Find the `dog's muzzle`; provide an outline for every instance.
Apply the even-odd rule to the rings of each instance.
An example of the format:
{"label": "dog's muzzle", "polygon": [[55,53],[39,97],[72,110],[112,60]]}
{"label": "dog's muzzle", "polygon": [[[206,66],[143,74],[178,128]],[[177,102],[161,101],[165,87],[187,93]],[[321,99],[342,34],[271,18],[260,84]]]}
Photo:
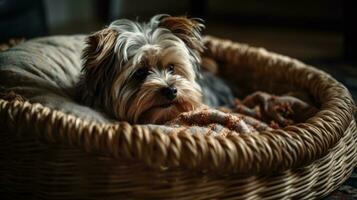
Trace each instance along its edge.
{"label": "dog's muzzle", "polygon": [[175,99],[177,95],[177,89],[174,87],[164,87],[166,88],[162,88],[160,91],[161,94],[167,99],[171,101]]}

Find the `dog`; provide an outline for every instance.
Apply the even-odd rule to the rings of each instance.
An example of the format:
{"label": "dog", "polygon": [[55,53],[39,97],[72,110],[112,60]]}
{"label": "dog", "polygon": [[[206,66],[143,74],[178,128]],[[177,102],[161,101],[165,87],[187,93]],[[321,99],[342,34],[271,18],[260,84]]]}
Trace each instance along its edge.
{"label": "dog", "polygon": [[[82,74],[77,85],[78,100],[84,104],[102,111],[119,120],[135,123],[142,123],[162,124],[177,117],[179,114],[201,108],[205,106],[219,106],[233,103],[233,95],[224,82],[208,72],[201,72],[201,55],[205,49],[202,39],[202,32],[205,27],[201,19],[182,16],[176,17],[162,14],[152,17],[146,24],[126,19],[120,19],[113,22],[107,27],[87,37],[86,44],[82,54],[83,64]],[[226,95],[214,95],[221,94],[223,90]]]}

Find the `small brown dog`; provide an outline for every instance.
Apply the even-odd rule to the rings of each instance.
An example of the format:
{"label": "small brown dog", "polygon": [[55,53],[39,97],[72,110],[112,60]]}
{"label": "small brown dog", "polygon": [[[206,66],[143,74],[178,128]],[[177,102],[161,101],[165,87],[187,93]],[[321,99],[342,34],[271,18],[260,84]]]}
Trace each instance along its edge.
{"label": "small brown dog", "polygon": [[203,105],[202,89],[197,80],[199,73],[199,66],[201,62],[200,54],[204,48],[201,38],[201,31],[204,27],[200,19],[190,19],[186,17],[172,17],[168,15],[156,15],[147,23],[140,23],[125,19],[114,21],[106,28],[91,35],[87,39],[87,44],[83,54],[84,63],[82,76],[78,85],[80,101],[92,107],[102,110],[118,119],[136,123],[153,123],[160,124],[172,119],[183,112],[194,110]]}

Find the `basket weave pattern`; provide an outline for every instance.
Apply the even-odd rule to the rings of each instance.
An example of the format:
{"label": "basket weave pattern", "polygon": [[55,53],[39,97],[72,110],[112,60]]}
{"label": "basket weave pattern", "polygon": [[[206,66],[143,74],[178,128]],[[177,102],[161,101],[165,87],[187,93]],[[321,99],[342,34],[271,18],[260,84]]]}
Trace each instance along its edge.
{"label": "basket weave pattern", "polygon": [[[15,197],[30,195],[36,198],[67,199],[126,198],[171,198],[194,199],[220,198],[243,199],[311,199],[320,198],[331,192],[345,180],[357,163],[357,143],[356,126],[354,118],[354,103],[348,90],[328,74],[290,58],[246,45],[206,36],[207,55],[221,63],[220,73],[228,78],[230,74],[245,73],[251,74],[252,82],[263,77],[272,77],[263,80],[265,88],[276,82],[283,82],[308,91],[320,105],[320,111],[313,117],[302,123],[276,130],[244,135],[224,137],[215,137],[193,134],[183,131],[177,134],[165,134],[159,129],[152,131],[144,125],[131,125],[125,122],[120,122],[113,124],[101,124],[84,121],[76,117],[35,104],[25,102],[0,100],[0,174],[0,193]],[[252,83],[251,90],[256,88]]]}

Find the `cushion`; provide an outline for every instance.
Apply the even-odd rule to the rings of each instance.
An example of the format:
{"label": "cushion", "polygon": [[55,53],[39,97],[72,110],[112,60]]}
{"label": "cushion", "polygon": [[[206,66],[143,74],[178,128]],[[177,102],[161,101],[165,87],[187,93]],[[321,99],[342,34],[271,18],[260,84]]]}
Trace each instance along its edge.
{"label": "cushion", "polygon": [[93,120],[104,122],[112,121],[106,115],[90,108],[79,104],[72,98],[74,95],[74,86],[78,79],[81,69],[81,61],[80,57],[84,42],[85,35],[69,36],[58,36],[48,37],[30,40],[24,43],[14,47],[0,54],[0,92],[3,93],[13,92],[22,96],[27,100],[33,103],[40,103],[48,107],[59,110],[64,112],[73,114],[84,119]]}

